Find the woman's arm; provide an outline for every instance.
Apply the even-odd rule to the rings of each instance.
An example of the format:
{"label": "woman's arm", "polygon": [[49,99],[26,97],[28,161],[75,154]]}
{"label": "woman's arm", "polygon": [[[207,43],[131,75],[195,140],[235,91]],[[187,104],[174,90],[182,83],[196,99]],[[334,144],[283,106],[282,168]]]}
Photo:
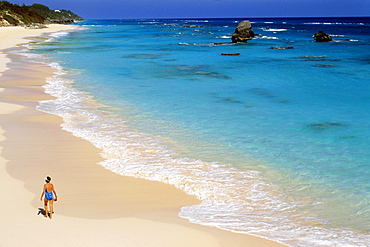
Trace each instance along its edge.
{"label": "woman's arm", "polygon": [[56,200],[58,196],[57,195],[55,190],[53,190],[54,196],[55,194],[55,198]]}
{"label": "woman's arm", "polygon": [[45,190],[45,184],[43,187],[42,193],[40,198],[41,202],[43,197],[44,196]]}
{"label": "woman's arm", "polygon": [[54,187],[54,185],[52,189],[53,189],[54,196],[55,194],[55,199],[57,199],[57,195]]}

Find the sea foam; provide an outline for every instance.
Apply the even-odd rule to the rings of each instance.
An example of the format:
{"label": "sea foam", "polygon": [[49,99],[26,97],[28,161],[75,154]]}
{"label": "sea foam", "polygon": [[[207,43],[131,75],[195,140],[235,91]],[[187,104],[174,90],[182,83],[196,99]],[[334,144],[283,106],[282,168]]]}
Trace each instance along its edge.
{"label": "sea foam", "polygon": [[[64,122],[61,128],[92,143],[101,150],[101,154],[104,159],[100,164],[104,167],[120,175],[138,177],[170,184],[202,200],[201,204],[183,207],[179,215],[195,223],[212,226],[235,232],[250,234],[271,239],[294,246],[365,246],[368,242],[368,237],[348,230],[319,228],[319,224],[325,224],[325,220],[317,217],[313,217],[300,210],[300,203],[288,200],[273,184],[267,182],[260,176],[260,172],[252,170],[240,170],[227,165],[213,162],[205,162],[184,157],[177,157],[174,151],[167,147],[166,142],[160,138],[136,131],[112,113],[98,109],[102,106],[97,104],[90,95],[71,87],[73,81],[61,78],[66,73],[58,63],[49,63],[51,67],[59,69],[52,78],[48,78],[45,87],[47,93],[58,98],[54,100],[41,101],[37,109],[63,117]],[[317,227],[305,226],[309,222],[316,222]]]}

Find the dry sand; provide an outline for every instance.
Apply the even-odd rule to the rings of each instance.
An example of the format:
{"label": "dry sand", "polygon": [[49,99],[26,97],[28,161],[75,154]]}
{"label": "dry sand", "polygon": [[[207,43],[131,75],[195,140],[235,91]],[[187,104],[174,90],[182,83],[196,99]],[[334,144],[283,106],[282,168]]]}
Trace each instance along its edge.
{"label": "dry sand", "polygon": [[[193,224],[177,216],[181,206],[194,204],[199,202],[196,198],[188,195],[172,186],[157,182],[117,175],[96,164],[102,160],[98,149],[88,142],[72,135],[61,129],[62,118],[35,110],[39,100],[52,98],[43,92],[42,86],[46,77],[51,77],[54,70],[44,65],[22,61],[20,55],[6,53],[4,50],[29,41],[24,38],[39,36],[43,33],[75,28],[71,26],[52,25],[48,29],[32,30],[17,27],[7,28],[0,28],[0,203],[0,246],[8,247],[15,246],[120,246],[167,247],[187,246],[191,247],[244,246],[283,246],[278,243],[249,235],[232,233],[214,228]],[[54,203],[55,213],[52,220],[37,214],[42,205],[40,198],[45,175],[50,175],[58,195],[58,201]]]}

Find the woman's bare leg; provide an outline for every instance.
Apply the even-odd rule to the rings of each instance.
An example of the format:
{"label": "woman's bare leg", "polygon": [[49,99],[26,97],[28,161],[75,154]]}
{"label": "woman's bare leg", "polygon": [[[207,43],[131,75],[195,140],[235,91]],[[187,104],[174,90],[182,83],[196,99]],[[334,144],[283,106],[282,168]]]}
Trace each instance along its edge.
{"label": "woman's bare leg", "polygon": [[53,209],[53,200],[49,200],[49,204],[50,210],[49,218],[52,219]]}
{"label": "woman's bare leg", "polygon": [[45,215],[43,216],[48,217],[48,201],[45,197],[44,199],[44,205]]}

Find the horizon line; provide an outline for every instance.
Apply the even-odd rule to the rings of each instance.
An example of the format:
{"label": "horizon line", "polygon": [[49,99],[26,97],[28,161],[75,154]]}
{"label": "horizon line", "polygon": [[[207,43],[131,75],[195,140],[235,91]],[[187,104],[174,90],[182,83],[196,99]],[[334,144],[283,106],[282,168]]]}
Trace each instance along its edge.
{"label": "horizon line", "polygon": [[128,20],[147,19],[240,19],[244,18],[257,19],[261,19],[266,18],[273,19],[294,18],[370,18],[370,16],[364,16],[358,15],[360,16],[284,16],[274,17],[270,16],[260,17],[142,17],[122,18],[83,18],[86,20]]}

